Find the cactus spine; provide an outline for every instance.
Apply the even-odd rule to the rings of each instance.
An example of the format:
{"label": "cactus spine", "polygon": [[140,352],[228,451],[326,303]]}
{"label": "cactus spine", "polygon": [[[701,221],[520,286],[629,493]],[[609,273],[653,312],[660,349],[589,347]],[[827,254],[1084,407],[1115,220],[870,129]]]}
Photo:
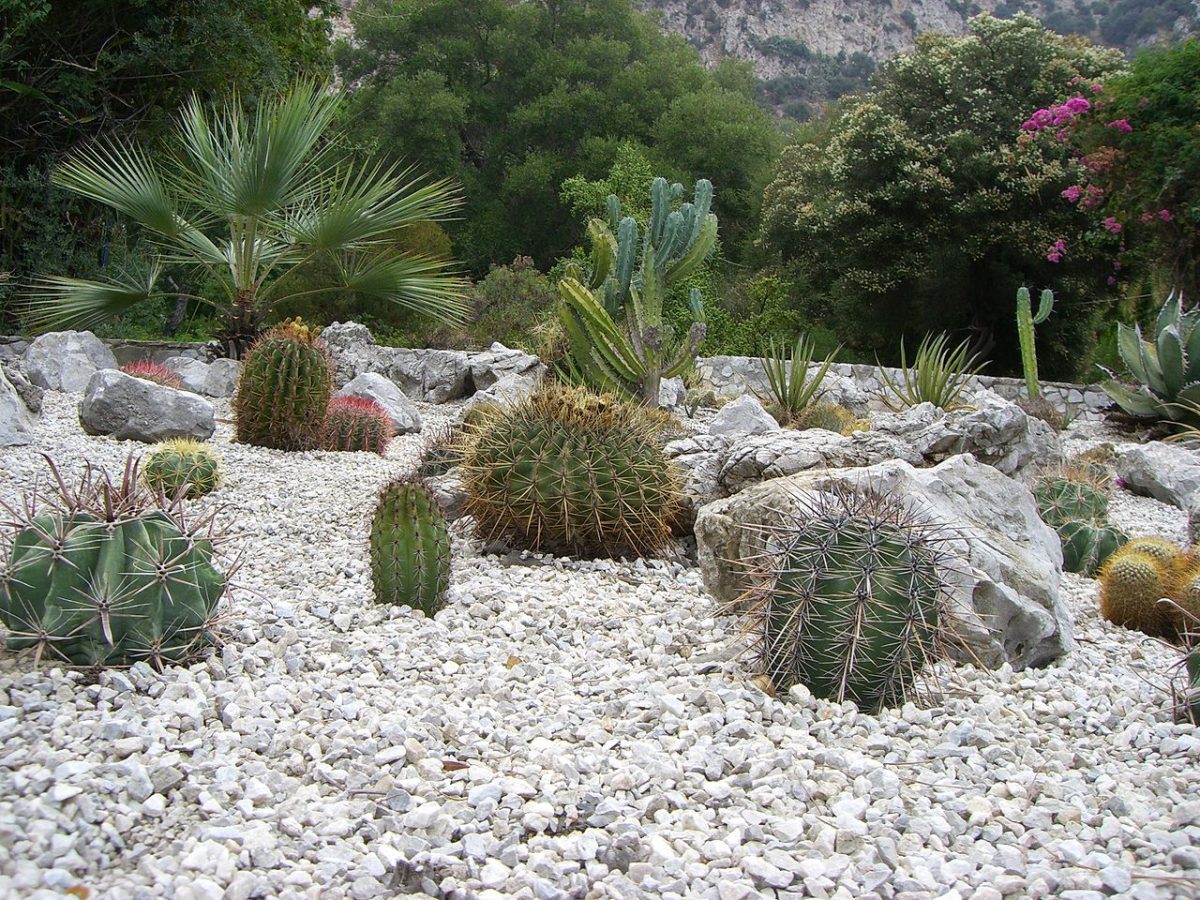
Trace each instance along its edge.
{"label": "cactus spine", "polygon": [[316,332],[296,320],[287,322],[268,331],[253,345],[245,356],[233,405],[236,423],[236,437],[239,442],[281,450],[299,450],[316,447],[329,402],[332,384],[331,365],[327,351],[316,340]]}
{"label": "cactus spine", "polygon": [[322,431],[322,446],[329,451],[368,452],[384,455],[393,435],[393,427],[387,412],[376,402],[367,398],[349,396],[335,398],[330,401]]}
{"label": "cactus spine", "polygon": [[163,364],[153,361],[141,360],[127,363],[119,368],[121,372],[159,385],[179,390],[183,390],[183,384],[178,375],[173,372]]}
{"label": "cactus spine", "polygon": [[1102,523],[1107,515],[1109,501],[1105,494],[1088,483],[1059,477],[1052,477],[1038,481],[1033,493],[1042,519],[1050,526],[1057,528],[1069,521],[1082,521],[1092,523]]}
{"label": "cactus spine", "polygon": [[648,411],[580,389],[545,384],[537,393],[486,418],[486,426],[472,430],[462,467],[467,514],[474,517],[477,531],[484,539],[509,538],[526,548],[570,555],[595,556],[644,555],[666,546],[681,497],[675,472],[656,443],[656,426]]}
{"label": "cactus spine", "polygon": [[[669,185],[664,178],[656,178],[651,187],[652,208],[637,265],[638,223],[631,217],[622,218],[618,198],[608,197],[609,221],[592,220],[587,231],[592,242],[591,273],[586,277],[578,266],[570,267],[558,286],[561,298],[560,317],[570,341],[572,361],[590,385],[639,397],[645,405],[658,406],[661,378],[679,376],[691,366],[706,331],[700,293],[693,288],[688,299],[693,322],[687,336],[678,341],[662,315],[669,288],[690,276],[712,252],[717,239],[717,218],[710,210],[713,194],[711,182],[702,179],[695,184],[693,201],[671,209],[683,192],[682,184]],[[626,320],[624,330],[615,322],[623,311]]]}
{"label": "cactus spine", "polygon": [[369,542],[371,570],[376,600],[381,603],[410,606],[432,617],[444,604],[450,576],[450,540],[446,522],[437,502],[424,484],[412,479],[399,479],[385,486],[380,495],[372,521]]}
{"label": "cactus spine", "polygon": [[6,536],[7,560],[0,570],[0,619],[8,630],[7,647],[11,650],[33,649],[36,660],[49,656],[75,666],[126,666],[144,660],[156,668],[188,661],[213,642],[214,612],[226,589],[226,578],[213,564],[215,537],[208,522],[187,523],[178,505],[166,510],[155,508],[149,495],[137,483],[137,465],[131,458],[120,485],[89,467],[77,489],[68,488],[52,464],[59,491],[51,497],[34,497],[17,523],[15,533]]}
{"label": "cactus spine", "polygon": [[1030,291],[1022,286],[1017,293],[1017,326],[1025,381],[1030,399],[1037,399],[1041,396],[1035,343],[1034,326],[1041,324],[1047,319],[1053,309],[1054,301],[1053,291],[1046,289],[1041,292],[1037,314],[1032,313]]}
{"label": "cactus spine", "polygon": [[181,495],[189,499],[197,499],[216,489],[221,483],[219,459],[207,444],[191,439],[180,438],[160,442],[149,453],[142,468],[143,479],[152,490],[168,499],[173,499]]}
{"label": "cactus spine", "polygon": [[917,522],[899,499],[839,489],[804,500],[800,512],[783,516],[783,525],[768,529],[768,553],[757,563],[747,624],[755,640],[758,664],[780,693],[799,683],[808,687],[815,696],[837,701],[852,700],[867,712],[904,702],[923,667],[940,655],[946,619],[945,553],[938,548],[935,529]]}

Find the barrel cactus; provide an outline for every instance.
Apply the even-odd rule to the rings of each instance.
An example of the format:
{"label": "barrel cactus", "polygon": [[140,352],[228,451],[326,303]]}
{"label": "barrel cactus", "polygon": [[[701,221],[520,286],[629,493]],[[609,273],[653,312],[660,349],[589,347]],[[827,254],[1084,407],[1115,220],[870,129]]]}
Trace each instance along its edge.
{"label": "barrel cactus", "polygon": [[1063,523],[1057,529],[1063,551],[1063,567],[1065,571],[1093,577],[1110,556],[1126,543],[1128,538],[1120,529],[1108,524],[1098,524],[1086,521],[1072,520]]}
{"label": "barrel cactus", "polygon": [[219,487],[221,479],[219,458],[207,444],[192,439],[180,438],[160,442],[147,455],[142,466],[143,480],[152,490],[168,499],[173,499],[181,495],[189,499],[194,499],[204,496]]}
{"label": "barrel cactus", "polygon": [[844,435],[860,429],[862,424],[851,411],[845,407],[828,401],[817,401],[807,406],[792,419],[791,427],[798,430],[821,429]]}
{"label": "barrel cactus", "polygon": [[283,450],[311,449],[316,446],[329,404],[332,383],[331,364],[328,353],[316,338],[316,332],[296,319],[270,329],[249,349],[244,360],[233,405],[236,422],[236,437],[239,442],[264,447]]}
{"label": "barrel cactus", "polygon": [[758,666],[780,693],[802,683],[817,697],[842,702],[850,699],[869,712],[904,703],[923,668],[941,655],[947,621],[946,552],[940,548],[937,527],[919,522],[899,498],[839,489],[804,498],[799,513],[781,514],[782,524],[767,530],[766,551],[754,565],[747,617],[748,631],[753,637]]}
{"label": "barrel cactus", "polygon": [[167,368],[164,364],[148,360],[141,360],[127,363],[121,366],[120,371],[128,375],[163,386],[179,390],[183,389],[183,382],[176,373]]}
{"label": "barrel cactus", "polygon": [[681,498],[677,474],[655,441],[660,427],[644,409],[582,389],[547,384],[536,393],[487,417],[485,426],[472,429],[462,467],[466,495],[465,512],[474,517],[477,533],[486,540],[506,538],[527,549],[579,556],[646,555],[666,546]]}
{"label": "barrel cactus", "polygon": [[1100,612],[1106,620],[1116,625],[1140,631],[1154,637],[1168,637],[1174,633],[1172,618],[1166,604],[1158,602],[1169,595],[1172,574],[1169,561],[1137,549],[1131,541],[1111,556],[1101,571]]}
{"label": "barrel cactus", "polygon": [[322,447],[329,451],[370,452],[383,455],[394,434],[392,423],[386,411],[376,402],[368,398],[349,396],[334,398],[329,404],[322,432]]}
{"label": "barrel cactus", "polygon": [[138,483],[137,463],[131,459],[119,484],[89,466],[78,486],[69,488],[51,463],[58,489],[48,497],[36,493],[18,516],[14,531],[6,536],[4,561],[0,568],[0,619],[8,630],[7,647],[11,650],[32,650],[36,661],[46,658],[81,667],[127,666],[143,660],[160,670],[167,665],[189,662],[214,641],[215,611],[227,588],[226,576],[214,564],[214,547],[220,542],[207,523],[186,521],[178,504],[162,510]]}
{"label": "barrel cactus", "polygon": [[450,541],[446,521],[435,499],[427,487],[419,481],[403,478],[386,485],[380,495],[372,521],[369,540],[370,562],[375,594],[377,602],[410,606],[431,616],[443,606],[450,579]]}
{"label": "barrel cactus", "polygon": [[1052,527],[1057,528],[1070,521],[1101,523],[1106,519],[1109,503],[1108,498],[1103,492],[1087,482],[1056,476],[1040,480],[1035,486],[1034,495],[1041,518]]}

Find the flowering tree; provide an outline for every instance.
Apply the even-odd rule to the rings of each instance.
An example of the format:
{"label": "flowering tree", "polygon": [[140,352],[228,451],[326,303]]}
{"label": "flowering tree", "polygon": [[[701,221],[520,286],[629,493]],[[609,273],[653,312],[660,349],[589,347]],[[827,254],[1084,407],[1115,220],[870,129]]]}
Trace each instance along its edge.
{"label": "flowering tree", "polygon": [[1120,65],[1120,55],[1080,39],[1057,36],[1026,15],[1006,21],[984,16],[973,19],[966,38],[923,34],[915,51],[885,64],[869,92],[844,104],[817,137],[786,149],[764,202],[764,241],[802,269],[824,294],[824,314],[841,339],[854,347],[894,356],[902,334],[947,329],[972,334],[994,363],[990,371],[1021,371],[1015,321],[1015,292],[1020,285],[1053,288],[1059,300],[1055,315],[1038,330],[1042,368],[1050,377],[1074,375],[1085,361],[1107,294],[1108,249],[1072,253],[1057,264],[1047,259],[1047,246],[1089,227],[1091,216],[1061,201],[1060,192],[1074,182],[1076,164],[1067,147],[1046,141],[1016,142],[1030,109],[1049,105],[1068,91],[1072,79],[1097,81]]}

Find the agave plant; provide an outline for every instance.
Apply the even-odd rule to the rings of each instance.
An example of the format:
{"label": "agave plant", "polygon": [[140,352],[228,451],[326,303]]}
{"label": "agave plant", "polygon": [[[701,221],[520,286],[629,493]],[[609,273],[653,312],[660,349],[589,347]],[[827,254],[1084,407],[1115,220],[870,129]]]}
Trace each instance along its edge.
{"label": "agave plant", "polygon": [[[94,281],[58,275],[43,276],[28,295],[27,322],[34,329],[91,328],[151,298],[184,296],[216,308],[225,321],[227,344],[236,356],[250,344],[270,310],[290,297],[286,273],[315,261],[332,260],[338,282],[306,293],[347,289],[453,322],[465,315],[465,281],[450,272],[445,261],[396,251],[393,239],[397,230],[418,222],[448,218],[461,201],[448,181],[424,181],[407,167],[346,163],[326,134],[338,111],[340,95],[322,84],[302,83],[284,96],[264,102],[251,118],[234,97],[220,110],[207,110],[194,95],[184,108],[168,152],[162,153],[113,139],[99,141],[73,157],[53,175],[55,184],[127,215],[150,235],[156,252],[145,277],[117,271]],[[159,280],[166,266],[190,268],[220,289],[204,294],[181,292]]]}
{"label": "agave plant", "polygon": [[771,339],[768,356],[762,359],[762,367],[768,381],[770,393],[782,421],[795,419],[816,399],[822,383],[841,348],[841,344],[829,354],[810,377],[809,371],[816,347],[803,333],[798,339],[790,354]]}
{"label": "agave plant", "polygon": [[1118,348],[1122,361],[1140,385],[1132,390],[1119,383],[1111,371],[1105,370],[1111,379],[1102,388],[1124,411],[1137,418],[1165,420],[1187,426],[1200,426],[1197,406],[1200,402],[1200,327],[1200,309],[1183,310],[1183,295],[1172,290],[1160,310],[1155,323],[1153,340],[1144,339],[1140,326],[1118,325]]}
{"label": "agave plant", "polygon": [[948,412],[968,405],[960,400],[971,379],[981,372],[987,362],[980,362],[980,355],[970,353],[969,342],[965,340],[954,348],[948,348],[948,335],[942,333],[935,336],[926,336],[920,343],[912,367],[908,365],[903,340],[901,346],[900,379],[895,381],[881,365],[878,370],[883,385],[882,400],[892,411],[899,411],[928,401]]}

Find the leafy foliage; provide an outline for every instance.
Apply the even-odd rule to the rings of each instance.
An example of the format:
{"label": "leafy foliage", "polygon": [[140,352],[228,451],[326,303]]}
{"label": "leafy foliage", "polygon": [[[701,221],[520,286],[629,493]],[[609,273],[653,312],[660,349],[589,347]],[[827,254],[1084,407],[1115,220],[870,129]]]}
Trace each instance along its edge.
{"label": "leafy foliage", "polygon": [[798,417],[818,398],[821,385],[836,357],[837,350],[827,356],[814,372],[809,373],[814,357],[814,347],[806,335],[801,335],[790,352],[771,343],[769,355],[762,359],[762,367],[767,378],[773,405],[772,411],[784,426]]}

